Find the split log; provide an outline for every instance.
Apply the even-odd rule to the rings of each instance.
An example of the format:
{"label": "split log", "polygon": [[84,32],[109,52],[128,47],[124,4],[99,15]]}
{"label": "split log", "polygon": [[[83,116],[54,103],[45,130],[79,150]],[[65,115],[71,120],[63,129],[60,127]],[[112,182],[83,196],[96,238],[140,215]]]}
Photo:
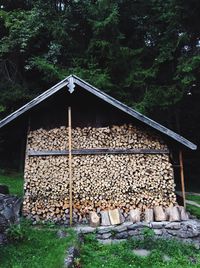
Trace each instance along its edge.
{"label": "split log", "polygon": [[154,216],[153,209],[146,208],[144,212],[144,221],[146,222],[150,222],[154,221]]}
{"label": "split log", "polygon": [[130,219],[133,223],[140,222],[140,217],[141,213],[140,209],[134,209],[130,210]]}
{"label": "split log", "polygon": [[169,216],[169,221],[171,222],[180,221],[180,214],[179,210],[177,206],[173,206],[175,207],[171,207],[167,208],[167,212]]}
{"label": "split log", "polygon": [[188,214],[183,206],[179,206],[178,209],[179,209],[181,221],[185,221],[189,220],[189,218]]}
{"label": "split log", "polygon": [[158,206],[154,207],[155,222],[156,221],[165,221],[166,219],[166,215],[163,209],[163,207],[159,206]]}
{"label": "split log", "polygon": [[108,212],[111,224],[113,225],[117,225],[121,223],[120,218],[120,213],[119,209],[115,209],[113,210],[109,210]]}
{"label": "split log", "polygon": [[111,225],[109,216],[108,211],[102,211],[100,212],[101,216],[101,225],[103,226],[107,226]]}

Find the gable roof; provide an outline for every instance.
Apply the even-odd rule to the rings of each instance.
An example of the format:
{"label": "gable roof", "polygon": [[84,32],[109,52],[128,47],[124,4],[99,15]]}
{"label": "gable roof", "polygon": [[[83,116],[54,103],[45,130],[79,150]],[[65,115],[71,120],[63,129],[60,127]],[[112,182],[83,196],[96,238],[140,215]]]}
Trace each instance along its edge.
{"label": "gable roof", "polygon": [[101,99],[108,103],[124,112],[155,129],[176,141],[180,143],[193,150],[197,150],[197,146],[193,143],[186,139],[180,135],[142,114],[124,104],[105,93],[96,88],[85,81],[74,75],[70,75],[63,80],[32,100],[2,120],[0,122],[0,128],[6,125],[24,113],[40,103],[57,92],[64,87],[67,86],[70,93],[73,93],[76,84],[77,85]]}

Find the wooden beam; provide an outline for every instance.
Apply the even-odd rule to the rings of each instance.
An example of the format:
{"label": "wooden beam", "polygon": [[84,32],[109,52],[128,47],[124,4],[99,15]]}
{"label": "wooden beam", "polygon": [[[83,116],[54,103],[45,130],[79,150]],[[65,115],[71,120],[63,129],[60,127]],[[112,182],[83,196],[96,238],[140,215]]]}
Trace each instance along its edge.
{"label": "wooden beam", "polygon": [[191,142],[180,135],[162,125],[131,108],[110,96],[91,85],[85,81],[74,75],[73,74],[74,79],[74,83],[78,85],[99,98],[115,107],[124,112],[144,123],[157,130],[161,132],[180,143],[188,147],[193,150],[197,150],[197,146]]}
{"label": "wooden beam", "polygon": [[186,203],[185,188],[184,176],[183,161],[183,157],[182,152],[180,149],[179,154],[180,170],[181,182],[182,194],[183,200],[183,204],[186,209]]}
{"label": "wooden beam", "polygon": [[[169,154],[169,150],[165,149],[161,150],[151,149],[117,149],[99,148],[95,148],[93,149],[72,149],[71,152],[72,155],[91,155],[110,154]],[[29,156],[40,156],[63,155],[67,155],[69,154],[69,150],[51,150],[53,151],[45,150],[39,151],[29,150],[28,153]]]}
{"label": "wooden beam", "polygon": [[68,107],[68,138],[69,150],[68,152],[69,156],[68,161],[69,159],[69,195],[70,199],[69,197],[70,205],[70,226],[72,226],[72,215],[73,217],[72,212],[72,144],[71,140],[72,136],[71,129],[71,107]]}

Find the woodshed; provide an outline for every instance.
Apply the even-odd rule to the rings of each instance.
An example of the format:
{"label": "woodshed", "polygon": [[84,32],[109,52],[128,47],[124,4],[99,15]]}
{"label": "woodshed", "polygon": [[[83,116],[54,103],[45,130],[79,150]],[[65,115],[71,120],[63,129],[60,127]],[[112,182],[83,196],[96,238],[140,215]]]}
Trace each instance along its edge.
{"label": "woodshed", "polygon": [[168,207],[176,205],[173,163],[173,154],[179,155],[180,164],[179,164],[183,195],[184,197],[184,180],[182,162],[182,149],[187,148],[195,150],[196,145],[174,132],[127,106],[72,74],[1,121],[0,128],[20,118],[26,121],[27,133],[25,156],[24,181],[24,192],[23,215],[37,221],[42,220],[51,220],[62,223],[76,222],[87,222],[89,212],[94,210],[98,213],[110,209],[119,208],[124,218],[128,217],[129,211],[138,207],[142,212],[147,208],[152,208],[156,206]]}

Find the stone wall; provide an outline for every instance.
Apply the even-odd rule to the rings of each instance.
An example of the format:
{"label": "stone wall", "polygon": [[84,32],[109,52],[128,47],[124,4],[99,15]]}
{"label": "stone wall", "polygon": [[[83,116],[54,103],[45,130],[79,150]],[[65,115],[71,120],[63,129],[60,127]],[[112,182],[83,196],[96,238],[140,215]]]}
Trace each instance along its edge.
{"label": "stone wall", "polygon": [[198,249],[200,246],[200,220],[191,220],[186,221],[178,222],[170,222],[166,221],[160,222],[153,222],[149,223],[143,222],[138,223],[126,222],[120,225],[116,226],[111,226],[94,228],[87,226],[79,226],[74,229],[80,234],[85,234],[94,233],[99,241],[103,243],[111,243],[117,241],[123,241],[124,239],[131,238],[141,239],[144,234],[144,230],[147,229],[153,230],[155,238],[162,238],[166,239],[173,238],[186,242],[193,243]]}
{"label": "stone wall", "polygon": [[19,216],[21,205],[21,198],[15,197],[17,196],[12,196],[8,195],[0,194],[0,244],[4,244],[2,243],[6,242],[6,230],[9,226],[11,224],[20,222],[19,221]]}

